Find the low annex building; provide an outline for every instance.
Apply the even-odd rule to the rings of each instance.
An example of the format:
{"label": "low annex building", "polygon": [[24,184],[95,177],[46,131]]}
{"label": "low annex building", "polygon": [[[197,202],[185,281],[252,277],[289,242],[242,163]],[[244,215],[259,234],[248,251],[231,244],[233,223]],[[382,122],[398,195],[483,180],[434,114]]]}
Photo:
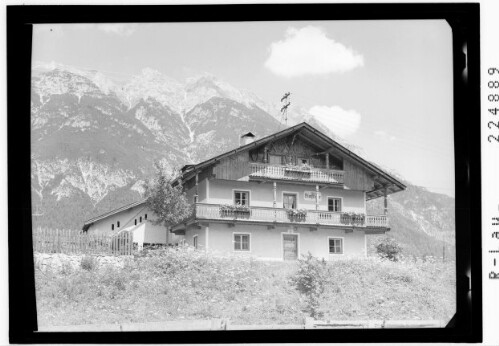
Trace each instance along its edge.
{"label": "low annex building", "polygon": [[[406,189],[405,185],[373,164],[368,162],[306,123],[301,123],[276,133],[257,140],[252,133],[241,136],[240,147],[195,165],[187,165],[183,167],[181,176],[187,196],[194,206],[193,215],[172,228],[173,233],[184,236],[187,243],[199,249],[209,249],[217,252],[247,254],[266,259],[291,260],[309,252],[314,256],[329,260],[346,255],[366,256],[366,235],[384,233],[390,230],[386,195]],[[379,215],[366,215],[366,200],[384,197],[384,211]]]}

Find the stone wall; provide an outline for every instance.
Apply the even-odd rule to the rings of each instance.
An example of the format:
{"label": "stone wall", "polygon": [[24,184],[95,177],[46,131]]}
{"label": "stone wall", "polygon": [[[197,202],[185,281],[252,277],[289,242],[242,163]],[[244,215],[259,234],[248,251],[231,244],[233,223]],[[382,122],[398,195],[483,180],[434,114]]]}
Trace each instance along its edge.
{"label": "stone wall", "polygon": [[126,256],[119,256],[91,255],[70,255],[59,253],[54,253],[50,254],[46,253],[40,253],[34,252],[34,263],[35,269],[38,269],[44,272],[48,270],[55,272],[60,272],[64,270],[77,270],[81,269],[81,261],[84,256],[92,257],[96,264],[98,269],[110,265],[117,266],[122,268],[125,264]]}

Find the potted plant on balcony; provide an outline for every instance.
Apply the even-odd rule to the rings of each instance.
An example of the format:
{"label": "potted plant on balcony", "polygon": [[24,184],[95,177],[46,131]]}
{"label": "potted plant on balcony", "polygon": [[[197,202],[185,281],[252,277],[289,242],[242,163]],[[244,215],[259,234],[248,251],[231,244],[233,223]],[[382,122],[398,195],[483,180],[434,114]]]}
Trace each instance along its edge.
{"label": "potted plant on balcony", "polygon": [[246,218],[248,218],[250,214],[250,209],[248,206],[239,204],[233,205],[226,204],[220,206],[220,213],[222,217]]}
{"label": "potted plant on balcony", "polygon": [[365,221],[365,214],[359,213],[352,213],[352,217],[351,215],[352,220],[352,224],[355,226],[360,226],[364,225]]}
{"label": "potted plant on balcony", "polygon": [[363,225],[365,221],[365,215],[361,213],[349,212],[345,212],[347,213],[342,213],[340,219],[341,223],[346,225],[359,226]]}
{"label": "potted plant on balcony", "polygon": [[291,221],[297,222],[304,221],[306,220],[307,210],[303,209],[288,209],[287,212],[288,216]]}
{"label": "potted plant on balcony", "polygon": [[340,218],[340,220],[341,224],[348,225],[352,224],[351,223],[351,213],[348,213],[344,212],[346,213],[341,213]]}

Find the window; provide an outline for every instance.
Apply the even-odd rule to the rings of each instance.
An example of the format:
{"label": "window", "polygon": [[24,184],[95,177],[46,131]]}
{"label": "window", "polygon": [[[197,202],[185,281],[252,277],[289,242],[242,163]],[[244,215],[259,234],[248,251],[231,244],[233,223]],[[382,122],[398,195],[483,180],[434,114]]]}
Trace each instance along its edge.
{"label": "window", "polygon": [[283,196],[283,207],[287,209],[296,209],[297,205],[296,200],[297,200],[297,196],[296,194],[292,194],[284,193]]}
{"label": "window", "polygon": [[248,206],[249,206],[249,191],[234,191],[234,202],[237,206],[237,204]]}
{"label": "window", "polygon": [[137,219],[135,219],[135,225],[137,225]]}
{"label": "window", "polygon": [[339,238],[329,238],[329,253],[332,254],[343,254],[343,239]]}
{"label": "window", "polygon": [[140,216],[139,221],[140,222],[142,222],[142,216]]}
{"label": "window", "polygon": [[282,156],[278,155],[269,155],[269,164],[274,165],[279,165],[284,164],[283,160],[284,161]]}
{"label": "window", "polygon": [[117,222],[117,226],[119,229],[120,225],[120,222],[118,220]]}
{"label": "window", "polygon": [[250,235],[248,234],[234,234],[234,250],[237,251],[249,251],[250,249],[249,240],[250,242]]}
{"label": "window", "polygon": [[284,163],[283,161],[283,164],[287,164],[296,165],[297,163],[296,157],[294,156],[285,156],[283,157],[285,161]]}
{"label": "window", "polygon": [[114,224],[112,224],[111,227],[112,230],[114,230]]}
{"label": "window", "polygon": [[147,220],[147,214],[145,214],[144,219]]}
{"label": "window", "polygon": [[198,236],[196,235],[194,236],[193,237],[193,245],[196,250],[198,247]]}
{"label": "window", "polygon": [[337,212],[341,212],[341,198],[330,198],[332,197],[328,198],[328,211]]}

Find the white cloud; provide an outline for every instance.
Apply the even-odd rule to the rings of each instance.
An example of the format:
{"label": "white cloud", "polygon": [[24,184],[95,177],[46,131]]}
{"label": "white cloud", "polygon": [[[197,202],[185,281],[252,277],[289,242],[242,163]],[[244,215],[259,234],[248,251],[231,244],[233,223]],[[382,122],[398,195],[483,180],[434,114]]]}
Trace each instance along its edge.
{"label": "white cloud", "polygon": [[329,128],[334,134],[344,138],[353,134],[358,130],[361,122],[361,115],[353,110],[345,110],[338,106],[313,106],[308,112],[318,121]]}
{"label": "white cloud", "polygon": [[333,40],[327,37],[325,31],[321,28],[313,26],[309,26],[299,29],[292,27],[287,28],[285,39],[277,42],[273,42],[270,47],[270,55],[264,65],[275,74],[286,77],[294,77],[306,75],[315,75],[346,72],[363,65],[363,57],[344,45]]}
{"label": "white cloud", "polygon": [[120,23],[116,24],[97,24],[97,29],[103,31],[107,33],[114,34],[121,36],[129,36],[136,31],[138,25],[136,24],[131,24]]}
{"label": "white cloud", "polygon": [[121,36],[129,36],[137,30],[138,24],[132,23],[109,23],[107,24],[72,24],[72,28],[83,30],[96,29],[104,32],[108,34],[113,34]]}
{"label": "white cloud", "polygon": [[389,141],[393,141],[397,139],[395,136],[391,135],[390,135],[386,132],[382,130],[376,130],[375,132],[374,130],[374,135],[384,140]]}

